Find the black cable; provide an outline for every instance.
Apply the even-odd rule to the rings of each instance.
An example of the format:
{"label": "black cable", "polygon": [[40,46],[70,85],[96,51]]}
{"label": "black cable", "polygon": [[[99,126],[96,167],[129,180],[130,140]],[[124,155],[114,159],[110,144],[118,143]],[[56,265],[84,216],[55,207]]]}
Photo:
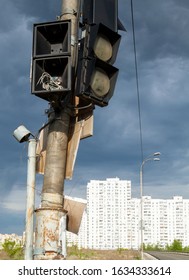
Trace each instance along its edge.
{"label": "black cable", "polygon": [[142,128],[141,114],[140,103],[140,94],[139,87],[138,70],[137,61],[136,48],[135,31],[134,18],[133,5],[133,1],[131,0],[131,9],[132,23],[133,39],[134,52],[135,62],[135,69],[136,81],[137,91],[138,107],[139,124],[140,134],[140,141],[141,157],[141,162],[143,162],[143,145]]}

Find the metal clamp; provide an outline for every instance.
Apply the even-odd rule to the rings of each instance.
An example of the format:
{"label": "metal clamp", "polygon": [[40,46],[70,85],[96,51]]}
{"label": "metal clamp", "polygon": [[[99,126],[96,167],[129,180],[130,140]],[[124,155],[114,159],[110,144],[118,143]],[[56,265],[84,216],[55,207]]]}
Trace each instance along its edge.
{"label": "metal clamp", "polygon": [[64,7],[63,12],[61,16],[67,14],[76,15],[77,13],[78,12],[73,9],[69,8],[65,8]]}
{"label": "metal clamp", "polygon": [[[34,253],[32,254],[37,255],[45,255],[45,251],[46,252],[44,248],[35,248],[34,251]],[[57,248],[53,247],[55,248],[50,248],[52,249],[47,251],[50,252],[55,252],[59,254],[61,254],[62,251],[61,248],[57,247],[59,248],[55,247]]]}
{"label": "metal clamp", "polygon": [[73,9],[68,8],[64,8],[63,11],[63,13],[59,16],[56,17],[57,20],[61,20],[62,16],[64,16],[66,14],[75,15],[76,16],[77,15],[77,11],[76,11]]}
{"label": "metal clamp", "polygon": [[43,248],[35,248],[34,251],[34,255],[45,255],[45,249]]}

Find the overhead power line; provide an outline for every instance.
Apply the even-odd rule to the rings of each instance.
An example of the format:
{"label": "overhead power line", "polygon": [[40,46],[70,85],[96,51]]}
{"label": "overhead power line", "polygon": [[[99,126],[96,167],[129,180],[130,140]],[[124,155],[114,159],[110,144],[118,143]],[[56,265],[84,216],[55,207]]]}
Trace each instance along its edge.
{"label": "overhead power line", "polygon": [[133,5],[133,1],[131,0],[131,14],[132,22],[133,40],[134,53],[135,63],[135,69],[136,83],[137,91],[138,109],[139,122],[140,140],[141,158],[141,163],[143,160],[143,144],[142,127],[141,113],[140,98],[139,84],[138,71],[137,54],[136,47],[135,30],[134,13]]}

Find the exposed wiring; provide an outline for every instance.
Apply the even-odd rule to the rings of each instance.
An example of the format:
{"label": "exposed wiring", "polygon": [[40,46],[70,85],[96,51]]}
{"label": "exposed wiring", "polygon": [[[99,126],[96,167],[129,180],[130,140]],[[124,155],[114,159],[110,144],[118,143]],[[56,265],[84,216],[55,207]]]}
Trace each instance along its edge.
{"label": "exposed wiring", "polygon": [[77,110],[82,110],[87,109],[91,107],[94,107],[94,104],[93,103],[89,103],[89,104],[82,106],[69,106],[69,108]]}
{"label": "exposed wiring", "polygon": [[45,72],[43,72],[43,73],[39,79],[37,83],[37,85],[40,84],[42,84],[42,88],[48,91],[59,90],[63,90],[62,79],[61,77],[52,77],[49,73]]}
{"label": "exposed wiring", "polygon": [[55,119],[52,120],[43,125],[38,131],[37,135],[39,135],[41,131],[51,123],[54,122]]}

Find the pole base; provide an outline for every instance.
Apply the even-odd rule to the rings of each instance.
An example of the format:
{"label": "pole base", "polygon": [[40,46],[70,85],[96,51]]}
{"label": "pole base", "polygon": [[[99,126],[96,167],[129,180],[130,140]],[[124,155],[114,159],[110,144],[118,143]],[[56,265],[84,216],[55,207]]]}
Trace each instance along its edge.
{"label": "pole base", "polygon": [[60,226],[60,220],[63,216],[67,214],[67,210],[66,212],[63,208],[47,207],[42,207],[44,208],[39,208],[35,210],[36,214],[36,221],[35,240],[34,259],[37,260],[46,260],[61,259],[65,259],[65,256],[62,255],[62,249],[60,235],[61,237]]}

